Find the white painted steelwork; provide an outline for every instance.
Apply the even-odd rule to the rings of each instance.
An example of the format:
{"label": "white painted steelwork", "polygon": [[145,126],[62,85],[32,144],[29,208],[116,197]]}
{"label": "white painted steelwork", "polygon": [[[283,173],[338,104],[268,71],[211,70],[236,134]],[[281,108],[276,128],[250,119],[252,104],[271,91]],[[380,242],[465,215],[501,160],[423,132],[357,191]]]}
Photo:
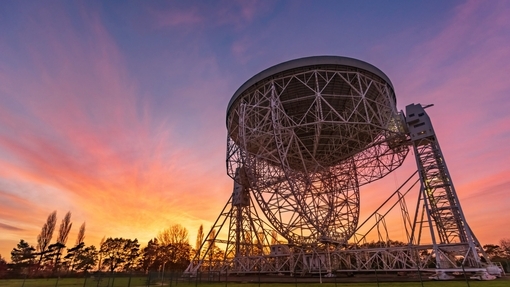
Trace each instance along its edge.
{"label": "white painted steelwork", "polygon": [[[201,247],[204,252],[195,256],[184,274],[192,276],[201,271],[242,274],[334,275],[343,272],[434,272],[433,279],[444,280],[459,272],[471,273],[473,279],[488,280],[502,275],[502,268],[491,263],[468,225],[463,213],[430,119],[422,106],[413,104],[406,107],[406,115],[397,112],[393,87],[387,76],[372,65],[350,58],[325,56],[305,58],[286,62],[263,71],[246,82],[232,97],[227,109],[227,172],[234,180],[234,191]],[[359,186],[381,178],[401,165],[407,154],[409,146],[413,147],[418,170],[359,226]],[[400,211],[406,242],[391,241],[384,217],[395,207]],[[410,216],[404,197],[419,183],[420,189],[414,217]],[[367,242],[367,234],[377,232],[377,242]],[[225,248],[221,256],[215,256],[217,244],[223,244]],[[219,239],[221,231],[227,235],[227,239]]]}
{"label": "white painted steelwork", "polygon": [[341,57],[326,56],[298,59],[275,66],[253,77],[237,91],[229,104],[227,115],[228,140],[227,147],[227,173],[234,179],[237,170],[242,169],[248,179],[248,188],[263,212],[275,229],[291,244],[309,244],[317,242],[346,243],[357,227],[359,208],[359,186],[380,178],[401,165],[408,151],[406,146],[391,146],[402,137],[402,131],[397,124],[398,116],[393,88],[387,77],[378,69],[362,61]]}

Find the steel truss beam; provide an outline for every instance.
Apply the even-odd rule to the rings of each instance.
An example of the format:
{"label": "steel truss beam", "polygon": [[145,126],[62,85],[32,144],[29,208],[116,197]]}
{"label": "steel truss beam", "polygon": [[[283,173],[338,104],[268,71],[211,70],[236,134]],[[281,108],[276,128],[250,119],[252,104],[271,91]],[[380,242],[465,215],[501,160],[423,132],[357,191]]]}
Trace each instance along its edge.
{"label": "steel truss beam", "polygon": [[407,145],[401,145],[402,135],[391,86],[383,80],[365,72],[351,69],[344,70],[331,67],[310,69],[274,77],[240,95],[230,108],[227,123],[229,130],[227,145],[227,172],[233,178],[238,168],[244,169],[250,184],[246,187],[260,206],[261,211],[277,232],[291,244],[313,244],[318,241],[344,243],[352,236],[358,222],[359,206],[359,186],[381,178],[401,165],[408,151]]}
{"label": "steel truss beam", "polygon": [[[411,104],[406,107],[406,122],[415,156],[420,178],[421,186],[415,217],[413,232],[410,242],[420,244],[424,228],[428,227],[433,251],[435,255],[435,267],[439,269],[484,268],[488,265],[487,258],[480,244],[469,227],[463,212],[438,141],[429,117],[424,108],[420,105]],[[487,262],[482,262],[481,258],[485,258]]]}
{"label": "steel truss beam", "polygon": [[[227,120],[228,131],[227,146],[227,173],[235,180],[233,193],[209,233],[184,274],[193,275],[200,271],[211,271],[240,274],[261,273],[287,274],[295,276],[319,273],[328,276],[340,272],[413,272],[426,271],[437,272],[437,279],[449,279],[445,272],[467,271],[477,273],[481,279],[494,279],[488,273],[500,275],[502,271],[490,263],[467,223],[430,120],[423,106],[414,104],[406,106],[406,116],[396,111],[393,89],[384,79],[361,69],[338,66],[301,68],[292,72],[276,74],[245,89],[229,105]],[[358,226],[359,207],[359,187],[383,177],[403,164],[410,145],[414,150],[419,179],[413,183],[408,180],[364,222]],[[403,244],[390,240],[384,217],[395,207],[400,210],[407,241]],[[414,218],[411,219],[404,197],[418,181],[420,186]],[[368,232],[377,232],[378,245],[368,244],[366,240]],[[403,191],[403,185],[412,184],[408,191]],[[361,227],[369,229],[360,235]],[[376,221],[369,227],[368,219]]]}

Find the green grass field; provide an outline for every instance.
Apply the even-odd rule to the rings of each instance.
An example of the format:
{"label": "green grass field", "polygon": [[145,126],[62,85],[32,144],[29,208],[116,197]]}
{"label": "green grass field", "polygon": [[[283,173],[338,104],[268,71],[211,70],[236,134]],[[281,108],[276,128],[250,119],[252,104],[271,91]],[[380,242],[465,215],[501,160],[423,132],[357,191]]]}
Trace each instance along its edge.
{"label": "green grass field", "polygon": [[[65,278],[59,279],[55,278],[43,279],[16,279],[0,280],[0,287],[90,287],[105,287],[109,286],[118,287],[138,287],[147,286],[147,277],[133,277],[129,282],[129,278],[120,277],[113,279],[104,278],[99,281],[88,277],[86,281],[82,278]],[[374,287],[378,286],[385,287],[393,286],[400,287],[419,287],[423,286],[430,287],[464,287],[468,285],[465,281],[430,281],[418,282],[393,282],[349,283],[343,282],[319,284],[318,279],[315,283],[261,283],[260,286],[267,287],[285,286],[290,287],[294,286],[303,287]],[[182,281],[162,284],[161,282],[154,282],[149,286],[182,286],[233,287],[258,287],[260,283],[250,283],[218,282],[214,283],[202,282],[196,282],[192,281]],[[492,281],[475,281],[469,280],[469,286],[474,287],[510,287],[510,277],[505,277]]]}
{"label": "green grass field", "polygon": [[0,280],[0,286],[3,287],[72,287],[104,287],[108,286],[119,287],[125,287],[129,286],[133,287],[142,286],[146,286],[147,278],[145,277],[133,277],[130,282],[128,278],[121,277],[112,279],[104,278],[100,280],[96,280],[93,278],[86,278],[86,282],[84,278],[63,278],[59,279],[55,278],[41,279],[16,279]]}

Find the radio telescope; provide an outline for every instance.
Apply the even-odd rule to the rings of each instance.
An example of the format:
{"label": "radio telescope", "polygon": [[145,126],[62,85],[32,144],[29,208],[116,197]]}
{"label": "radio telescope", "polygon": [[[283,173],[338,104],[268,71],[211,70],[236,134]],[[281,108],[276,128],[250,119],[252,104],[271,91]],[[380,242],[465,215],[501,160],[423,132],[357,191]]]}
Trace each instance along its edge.
{"label": "radio telescope", "polygon": [[[406,105],[406,113],[397,110],[395,93],[391,81],[382,71],[363,61],[339,56],[315,56],[288,61],[265,70],[252,77],[235,92],[227,106],[227,173],[234,181],[234,191],[185,272],[192,277],[203,271],[242,274],[316,274],[330,276],[343,272],[371,272],[379,270],[391,272],[436,272],[435,279],[450,280],[455,272],[471,272],[477,279],[488,280],[501,275],[502,269],[490,262],[466,221],[429,116],[421,104]],[[418,170],[360,225],[360,187],[383,177],[402,165],[411,147]],[[398,246],[389,238],[384,217],[397,205],[407,242]],[[416,208],[410,215],[404,198],[414,186],[419,186]],[[367,234],[377,229],[378,247],[366,243]],[[222,243],[227,247],[221,252],[216,245]],[[367,223],[373,217],[376,222],[370,227]],[[219,240],[220,232],[228,237]]]}
{"label": "radio telescope", "polygon": [[393,87],[386,75],[373,66],[361,61],[345,57],[322,56],[293,60],[270,68],[254,76],[237,90],[227,108],[228,145],[227,150],[228,174],[235,179],[239,172],[245,179],[243,185],[253,195],[267,218],[280,234],[293,244],[312,243],[317,241],[345,243],[352,235],[357,226],[359,211],[359,186],[380,178],[401,165],[408,151],[407,147],[392,148],[391,144],[403,136],[396,123],[398,115]]}

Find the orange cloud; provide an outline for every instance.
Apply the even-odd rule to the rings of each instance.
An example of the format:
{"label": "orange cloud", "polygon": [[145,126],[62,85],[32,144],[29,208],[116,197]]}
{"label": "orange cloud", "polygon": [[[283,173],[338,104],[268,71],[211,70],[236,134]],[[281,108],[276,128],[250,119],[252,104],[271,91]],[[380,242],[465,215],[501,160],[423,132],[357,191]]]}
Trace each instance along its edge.
{"label": "orange cloud", "polygon": [[[35,239],[48,214],[55,209],[60,216],[70,209],[76,226],[87,221],[86,243],[97,244],[102,236],[136,237],[143,243],[171,224],[179,223],[190,228],[192,235],[201,223],[212,221],[228,198],[231,185],[223,170],[215,169],[202,164],[202,155],[191,150],[173,134],[171,123],[152,121],[149,106],[138,93],[135,82],[126,71],[122,55],[96,15],[84,15],[89,25],[85,40],[72,29],[70,19],[44,9],[38,19],[40,27],[44,27],[44,35],[38,35],[38,31],[20,35],[20,42],[26,47],[42,45],[39,49],[27,48],[29,57],[19,74],[0,72],[0,76],[8,84],[0,88],[3,96],[1,100],[10,104],[0,107],[0,150],[8,155],[0,157],[1,177],[17,185],[4,186],[1,182],[0,187],[6,189],[0,193],[1,243],[0,254],[7,254],[21,235],[31,244],[36,245]],[[34,28],[29,24],[25,29]]]}

